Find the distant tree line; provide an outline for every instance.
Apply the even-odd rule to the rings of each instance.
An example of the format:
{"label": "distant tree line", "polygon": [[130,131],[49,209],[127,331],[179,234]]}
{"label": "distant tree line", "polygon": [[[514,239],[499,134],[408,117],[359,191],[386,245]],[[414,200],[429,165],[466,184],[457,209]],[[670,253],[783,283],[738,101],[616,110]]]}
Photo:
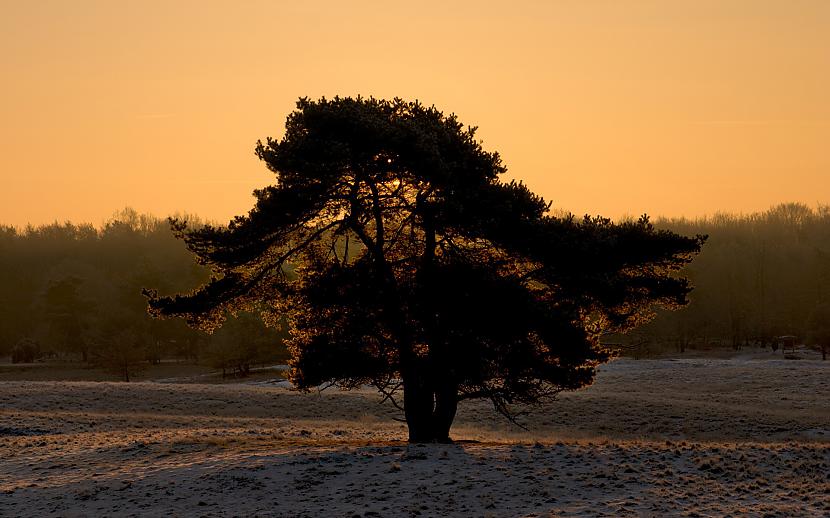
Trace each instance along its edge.
{"label": "distant tree line", "polygon": [[[179,319],[158,320],[148,317],[141,287],[154,286],[162,293],[185,292],[210,280],[208,270],[195,262],[191,253],[172,234],[167,221],[126,209],[99,228],[86,224],[53,224],[21,229],[0,225],[0,356],[22,361],[50,358],[85,361],[128,376],[137,366],[173,359],[210,364],[230,375],[246,374],[254,364],[286,357],[283,332],[265,328],[258,315],[244,313],[228,320],[222,329],[210,336],[192,329]],[[701,254],[682,272],[695,286],[689,306],[681,311],[661,313],[653,322],[636,330],[632,335],[608,338],[638,348],[643,352],[721,347],[772,347],[779,336],[790,335],[827,353],[830,342],[830,207],[787,203],[750,215],[721,214],[701,219],[658,219],[654,225],[686,235],[709,234],[709,239]]]}
{"label": "distant tree line", "polygon": [[[142,286],[158,286],[162,292],[187,291],[209,280],[209,271],[197,263],[181,242],[174,238],[167,221],[126,209],[98,228],[88,224],[57,223],[21,229],[0,225],[0,356],[21,362],[50,359],[86,362],[116,372],[126,380],[139,367],[167,360],[177,360],[210,364],[228,374],[248,374],[252,365],[284,358],[283,333],[264,326],[258,315],[245,312],[229,319],[223,329],[211,336],[190,328],[180,319],[159,320],[148,317]],[[198,218],[189,217],[190,221],[199,226]]]}
{"label": "distant tree line", "polygon": [[661,313],[654,321],[623,340],[655,349],[676,348],[679,352],[689,348],[731,347],[738,349],[748,346],[776,347],[780,335],[794,336],[796,342],[816,346],[826,355],[830,336],[830,207],[823,206],[813,209],[803,204],[789,203],[776,206],[764,212],[747,215],[720,214],[703,219],[659,219],[654,225],[684,234],[709,234],[709,239],[701,254],[683,272],[695,286],[689,306],[682,311]]}

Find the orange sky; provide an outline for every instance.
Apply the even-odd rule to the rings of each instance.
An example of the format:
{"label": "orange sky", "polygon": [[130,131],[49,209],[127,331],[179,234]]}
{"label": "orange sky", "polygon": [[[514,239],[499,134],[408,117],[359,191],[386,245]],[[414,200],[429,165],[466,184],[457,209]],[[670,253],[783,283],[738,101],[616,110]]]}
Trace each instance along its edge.
{"label": "orange sky", "polygon": [[243,1],[0,1],[0,223],[20,225],[70,219],[98,223],[126,205],[161,216],[180,210],[223,221],[252,207],[251,191],[273,179],[252,153],[256,139],[281,135],[285,118],[298,96],[368,95],[414,99],[457,113],[463,122],[478,126],[487,149],[500,151],[513,177],[520,178],[559,207],[581,214],[699,215],[722,210],[740,212],[762,210],[780,201],[830,202],[830,0],[583,0],[411,2],[319,0],[315,2]]}

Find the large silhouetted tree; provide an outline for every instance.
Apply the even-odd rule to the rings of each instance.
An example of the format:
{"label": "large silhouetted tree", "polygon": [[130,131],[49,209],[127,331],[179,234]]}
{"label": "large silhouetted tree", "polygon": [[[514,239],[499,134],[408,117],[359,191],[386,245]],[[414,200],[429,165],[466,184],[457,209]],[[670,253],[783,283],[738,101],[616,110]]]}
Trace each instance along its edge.
{"label": "large silhouetted tree", "polygon": [[487,398],[509,418],[512,403],[530,403],[592,383],[596,366],[611,356],[599,343],[601,333],[625,330],[650,317],[652,306],[680,307],[691,288],[686,280],[672,275],[697,253],[704,239],[655,230],[646,218],[618,225],[605,218],[552,217],[547,203],[520,183],[499,181],[505,170],[498,154],[484,151],[472,128],[466,128],[455,118],[415,102],[339,98],[301,101],[287,120],[284,138],[259,143],[255,152],[276,176],[275,185],[256,191],[257,204],[248,215],[235,218],[228,226],[191,229],[178,220],[172,226],[202,262],[215,270],[212,281],[191,294],[163,297],[149,290],[151,312],[160,316],[183,316],[206,331],[216,328],[227,313],[268,305],[275,315],[288,314],[291,327],[291,378],[301,389],[336,380],[344,388],[371,383],[394,401],[400,389],[411,441],[447,441],[459,399]]}

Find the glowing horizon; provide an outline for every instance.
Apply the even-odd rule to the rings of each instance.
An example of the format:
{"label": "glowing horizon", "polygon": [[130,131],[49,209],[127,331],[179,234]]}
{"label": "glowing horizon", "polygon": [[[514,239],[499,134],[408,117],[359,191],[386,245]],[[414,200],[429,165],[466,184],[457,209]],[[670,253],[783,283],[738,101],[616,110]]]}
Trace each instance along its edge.
{"label": "glowing horizon", "polygon": [[580,214],[678,216],[694,217],[719,212],[751,213],[782,202],[830,204],[830,30],[830,3],[821,0],[650,1],[514,2],[509,8],[497,2],[393,4],[369,0],[344,4],[328,0],[309,6],[252,0],[241,9],[231,2],[150,2],[57,1],[3,5],[0,39],[5,50],[0,58],[7,80],[1,84],[0,223],[20,226],[70,220],[97,224],[126,206],[159,216],[183,211],[221,222],[251,209],[251,190],[273,183],[273,176],[252,154],[257,139],[281,136],[284,120],[298,97],[368,96],[416,99],[457,115],[463,123],[476,126],[487,150],[499,150],[509,170],[505,179],[519,179],[561,209]]}

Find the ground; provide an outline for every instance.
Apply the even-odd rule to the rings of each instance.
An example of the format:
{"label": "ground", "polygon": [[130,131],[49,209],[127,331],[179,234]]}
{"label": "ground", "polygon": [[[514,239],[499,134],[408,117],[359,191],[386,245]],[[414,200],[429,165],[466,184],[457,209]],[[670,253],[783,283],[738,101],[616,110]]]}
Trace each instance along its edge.
{"label": "ground", "polygon": [[596,383],[586,390],[566,394],[524,418],[526,432],[495,416],[485,403],[463,404],[453,430],[455,445],[405,445],[405,429],[396,410],[369,390],[302,394],[260,379],[250,383],[218,384],[194,383],[192,378],[138,383],[0,380],[0,516],[389,516],[830,516],[830,365],[805,352],[801,361],[759,354],[723,359],[619,360],[602,367]]}

